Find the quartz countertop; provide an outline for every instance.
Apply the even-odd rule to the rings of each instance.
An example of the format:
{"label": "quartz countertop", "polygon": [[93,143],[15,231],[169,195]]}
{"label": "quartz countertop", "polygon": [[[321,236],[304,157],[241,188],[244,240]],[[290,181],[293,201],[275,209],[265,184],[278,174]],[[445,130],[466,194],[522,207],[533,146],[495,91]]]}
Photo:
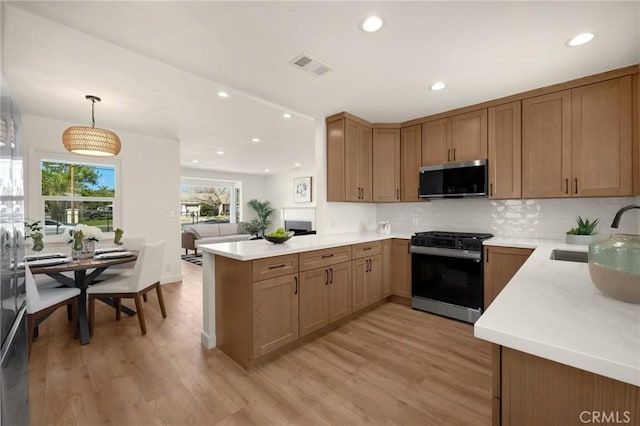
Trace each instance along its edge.
{"label": "quartz countertop", "polygon": [[640,387],[640,305],[618,301],[607,297],[600,293],[591,282],[587,263],[550,260],[552,249],[587,251],[587,246],[570,245],[557,241],[498,238],[493,238],[485,241],[483,245],[528,248],[535,248],[534,252],[475,324],[474,333],[476,337],[524,352],[631,384]]}
{"label": "quartz countertop", "polygon": [[378,234],[374,232],[360,232],[358,233],[350,233],[327,235],[305,235],[295,236],[281,244],[274,244],[265,240],[255,240],[198,245],[198,250],[243,261],[279,256],[348,245],[378,241],[394,238],[409,239],[411,235],[403,231],[393,234]]}

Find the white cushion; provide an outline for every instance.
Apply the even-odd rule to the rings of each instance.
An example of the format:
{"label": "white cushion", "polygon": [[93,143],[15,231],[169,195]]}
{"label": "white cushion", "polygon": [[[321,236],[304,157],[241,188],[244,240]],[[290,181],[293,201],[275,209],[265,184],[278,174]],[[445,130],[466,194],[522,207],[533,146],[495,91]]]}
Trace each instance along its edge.
{"label": "white cushion", "polygon": [[27,313],[32,314],[40,311],[54,305],[77,296],[80,294],[80,289],[68,287],[62,287],[64,288],[38,289],[39,296],[39,300],[27,304]]}
{"label": "white cushion", "polygon": [[196,238],[214,237],[220,235],[219,224],[196,224],[184,228],[189,232],[195,233]]}
{"label": "white cushion", "polygon": [[238,227],[237,223],[224,223],[219,225],[220,232],[219,235],[222,236],[238,234]]}

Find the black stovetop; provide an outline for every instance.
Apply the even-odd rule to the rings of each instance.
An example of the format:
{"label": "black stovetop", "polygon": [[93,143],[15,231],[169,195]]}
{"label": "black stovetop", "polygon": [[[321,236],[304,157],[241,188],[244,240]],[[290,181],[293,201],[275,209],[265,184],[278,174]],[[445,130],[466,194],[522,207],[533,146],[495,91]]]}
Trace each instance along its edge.
{"label": "black stovetop", "polygon": [[492,234],[484,233],[453,232],[443,231],[428,231],[426,232],[417,232],[412,238],[412,245],[416,246],[448,248],[453,249],[479,251],[482,249],[482,241],[492,237]]}

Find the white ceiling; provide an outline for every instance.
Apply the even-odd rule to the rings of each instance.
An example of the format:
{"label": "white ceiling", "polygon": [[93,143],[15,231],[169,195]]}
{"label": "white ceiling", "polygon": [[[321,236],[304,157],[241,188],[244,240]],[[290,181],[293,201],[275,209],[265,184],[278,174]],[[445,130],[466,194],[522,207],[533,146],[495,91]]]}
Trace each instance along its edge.
{"label": "white ceiling", "polygon": [[[104,99],[96,108],[96,125],[180,140],[182,166],[248,173],[276,173],[291,169],[296,161],[304,168],[314,166],[315,119],[346,110],[373,122],[399,122],[640,62],[640,2],[236,2],[156,2],[20,1],[7,3],[3,44],[7,77],[14,96],[24,112],[82,124],[90,121],[90,105],[83,95],[96,94]],[[335,69],[323,77],[311,76],[289,65],[289,61],[304,51],[331,65]],[[372,12],[384,18],[383,30],[370,35],[358,30],[359,21]],[[570,37],[586,30],[596,35],[591,43],[574,49],[563,46]],[[427,86],[438,79],[448,83],[442,92],[429,92]],[[215,95],[221,89],[231,95],[225,100]],[[281,118],[286,110],[294,114],[290,120]],[[263,140],[257,144],[250,141],[254,136]]]}

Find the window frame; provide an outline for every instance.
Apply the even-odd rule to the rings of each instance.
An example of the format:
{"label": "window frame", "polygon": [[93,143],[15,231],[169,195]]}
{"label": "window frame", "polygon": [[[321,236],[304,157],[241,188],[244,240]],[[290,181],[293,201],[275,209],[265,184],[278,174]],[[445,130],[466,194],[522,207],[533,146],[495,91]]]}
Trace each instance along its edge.
{"label": "window frame", "polygon": [[[243,193],[243,186],[242,181],[240,181],[229,179],[182,176],[180,178],[180,188],[183,186],[226,186],[232,188],[230,192],[230,220],[232,217],[235,221],[235,214],[237,210],[236,205],[238,206],[240,211],[237,213],[239,219],[235,222],[229,222],[232,223],[241,223],[245,219],[243,218],[244,212],[242,201]],[[182,214],[181,206],[180,205],[178,211]],[[239,197],[236,195],[239,190]],[[182,194],[181,189],[179,194]]]}
{"label": "window frame", "polygon": [[[120,160],[112,157],[105,158],[75,155],[71,155],[60,153],[40,151],[35,151],[31,164],[37,171],[37,182],[31,187],[37,190],[36,196],[33,200],[36,204],[36,217],[30,216],[30,220],[40,220],[44,228],[46,218],[45,207],[45,201],[49,200],[64,201],[89,202],[102,202],[113,201],[113,210],[112,214],[113,230],[121,226],[121,176],[120,172],[121,164]],[[93,197],[71,196],[60,196],[42,195],[42,161],[72,164],[104,166],[109,166],[114,168],[114,187],[115,193],[114,197]],[[44,235],[45,242],[59,239],[61,235]],[[114,231],[103,232],[105,240],[113,237]],[[29,210],[33,213],[33,209]]]}

